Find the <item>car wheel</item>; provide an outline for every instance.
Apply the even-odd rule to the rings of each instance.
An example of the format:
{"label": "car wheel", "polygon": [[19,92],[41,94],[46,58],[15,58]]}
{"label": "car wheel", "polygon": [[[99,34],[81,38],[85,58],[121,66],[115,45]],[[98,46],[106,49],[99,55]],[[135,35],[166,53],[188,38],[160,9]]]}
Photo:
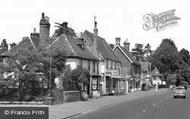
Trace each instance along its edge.
{"label": "car wheel", "polygon": [[187,96],[182,97],[185,99],[186,97]]}
{"label": "car wheel", "polygon": [[176,98],[176,96],[173,96],[173,98]]}

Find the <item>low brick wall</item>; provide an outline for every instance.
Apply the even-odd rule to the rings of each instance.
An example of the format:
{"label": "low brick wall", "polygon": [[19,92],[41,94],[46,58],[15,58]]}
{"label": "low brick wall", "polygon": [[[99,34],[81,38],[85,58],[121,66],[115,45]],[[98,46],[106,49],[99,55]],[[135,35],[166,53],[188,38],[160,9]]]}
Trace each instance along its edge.
{"label": "low brick wall", "polygon": [[63,92],[62,94],[63,91],[62,90],[54,89],[52,90],[53,104],[62,104],[63,102]]}
{"label": "low brick wall", "polygon": [[80,95],[80,91],[64,91],[63,94],[63,103],[67,102],[80,101],[81,99]]}
{"label": "low brick wall", "polygon": [[62,104],[68,102],[80,101],[81,100],[80,91],[64,91],[56,89],[54,89],[53,91],[52,89],[53,103],[54,104]]}

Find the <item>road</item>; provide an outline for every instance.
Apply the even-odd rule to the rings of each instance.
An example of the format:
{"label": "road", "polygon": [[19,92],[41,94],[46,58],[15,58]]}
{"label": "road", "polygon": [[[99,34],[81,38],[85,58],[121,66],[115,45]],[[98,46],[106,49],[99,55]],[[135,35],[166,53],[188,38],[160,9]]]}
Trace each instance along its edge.
{"label": "road", "polygon": [[190,90],[188,90],[186,99],[179,98],[175,99],[173,98],[171,92],[169,91],[164,92],[166,93],[160,94],[156,94],[141,98],[135,99],[136,100],[125,101],[115,105],[111,105],[102,107],[96,110],[73,118],[74,119],[190,119]]}

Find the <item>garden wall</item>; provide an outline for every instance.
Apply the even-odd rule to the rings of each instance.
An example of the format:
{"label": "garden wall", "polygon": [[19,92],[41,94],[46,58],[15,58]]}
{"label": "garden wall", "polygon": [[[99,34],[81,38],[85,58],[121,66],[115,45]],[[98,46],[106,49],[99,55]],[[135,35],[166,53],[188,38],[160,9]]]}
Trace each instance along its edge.
{"label": "garden wall", "polygon": [[55,89],[52,91],[52,95],[54,99],[53,104],[61,104],[69,102],[80,101],[81,99],[80,95],[80,91],[64,91]]}

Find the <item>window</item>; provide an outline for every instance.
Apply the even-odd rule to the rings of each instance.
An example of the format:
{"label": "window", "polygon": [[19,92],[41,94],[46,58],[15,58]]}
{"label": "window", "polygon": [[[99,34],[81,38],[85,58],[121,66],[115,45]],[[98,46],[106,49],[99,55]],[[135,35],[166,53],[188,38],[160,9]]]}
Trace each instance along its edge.
{"label": "window", "polygon": [[118,65],[116,61],[115,64],[115,69],[117,70]]}
{"label": "window", "polygon": [[90,59],[88,62],[88,69],[90,72]]}
{"label": "window", "polygon": [[117,69],[117,62],[115,62],[115,69]]}
{"label": "window", "polygon": [[120,63],[119,62],[117,63],[118,65],[117,69],[120,69]]}
{"label": "window", "polygon": [[111,62],[110,66],[111,64],[111,70],[113,67],[113,61],[109,61]]}
{"label": "window", "polygon": [[115,69],[115,61],[113,61],[112,68]]}
{"label": "window", "polygon": [[92,78],[92,90],[97,90],[98,88],[98,82],[97,78]]}
{"label": "window", "polygon": [[111,62],[112,61],[108,60],[108,68],[111,68]]}
{"label": "window", "polygon": [[83,63],[82,59],[79,59],[79,66],[82,67],[82,63]]}
{"label": "window", "polygon": [[110,68],[108,66],[108,60],[104,60],[106,61],[106,69]]}
{"label": "window", "polygon": [[97,61],[97,74],[99,74],[99,63]]}
{"label": "window", "polygon": [[94,60],[93,62],[93,73],[95,73],[95,68],[96,68],[95,64],[96,64]]}

